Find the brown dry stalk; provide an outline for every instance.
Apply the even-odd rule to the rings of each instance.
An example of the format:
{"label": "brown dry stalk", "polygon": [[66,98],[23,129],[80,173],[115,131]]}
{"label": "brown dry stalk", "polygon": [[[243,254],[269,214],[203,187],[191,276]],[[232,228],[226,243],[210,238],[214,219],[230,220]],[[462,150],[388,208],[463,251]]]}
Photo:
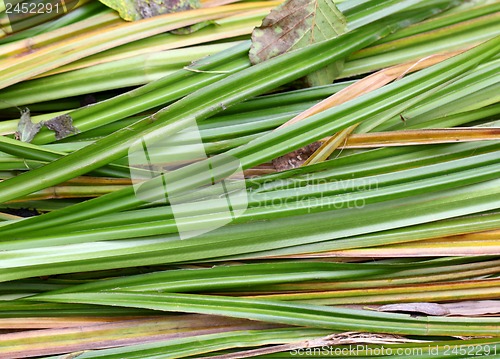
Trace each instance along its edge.
{"label": "brown dry stalk", "polygon": [[64,185],[132,185],[132,180],[128,178],[115,178],[99,177],[85,176],[81,176],[69,180],[61,184]]}
{"label": "brown dry stalk", "polygon": [[125,188],[127,186],[115,185],[105,185],[101,186],[60,186],[50,187],[43,190],[32,193],[24,197],[7,202],[8,203],[15,203],[35,200],[56,199],[81,198],[93,198]]}

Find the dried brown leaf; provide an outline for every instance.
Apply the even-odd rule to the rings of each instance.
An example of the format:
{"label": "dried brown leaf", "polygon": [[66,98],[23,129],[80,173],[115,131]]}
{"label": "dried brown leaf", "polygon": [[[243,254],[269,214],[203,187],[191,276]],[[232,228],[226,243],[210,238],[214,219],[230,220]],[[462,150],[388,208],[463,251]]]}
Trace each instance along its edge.
{"label": "dried brown leaf", "polygon": [[48,121],[44,122],[44,125],[49,129],[55,132],[56,139],[59,140],[69,136],[73,134],[76,134],[80,132],[77,128],[73,126],[73,120],[71,116],[65,114],[56,117]]}
{"label": "dried brown leaf", "polygon": [[35,136],[40,130],[44,124],[42,122],[38,123],[33,123],[31,120],[30,111],[27,107],[23,110],[21,110],[21,116],[16,133],[15,134],[15,138],[23,142],[31,142]]}
{"label": "dried brown leaf", "polygon": [[444,307],[448,309],[451,315],[472,316],[477,316],[499,314],[500,312],[500,300],[482,300],[480,301],[465,301],[453,303],[446,303],[442,305]]}
{"label": "dried brown leaf", "polygon": [[450,311],[445,307],[441,305],[436,303],[419,302],[417,303],[411,303],[391,304],[382,306],[378,308],[378,311],[387,312],[400,312],[422,314],[434,316],[446,316],[450,314]]}
{"label": "dried brown leaf", "polygon": [[[249,54],[250,59],[253,64],[259,63],[281,54],[304,47],[311,44],[333,38],[347,31],[347,23],[345,17],[337,8],[332,0],[288,0],[270,12],[270,13],[263,21],[261,26],[254,29],[252,33],[252,44]],[[304,81],[307,86],[317,86],[331,83],[336,78],[343,68],[343,60],[334,63],[307,76]]]}

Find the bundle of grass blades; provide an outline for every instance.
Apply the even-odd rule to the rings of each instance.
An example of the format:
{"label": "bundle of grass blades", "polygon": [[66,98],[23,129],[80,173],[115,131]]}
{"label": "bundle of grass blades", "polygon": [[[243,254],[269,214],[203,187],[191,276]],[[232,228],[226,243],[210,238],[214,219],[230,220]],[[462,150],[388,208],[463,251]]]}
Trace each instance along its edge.
{"label": "bundle of grass blades", "polygon": [[135,8],[123,8],[125,2],[82,1],[58,17],[32,17],[10,24],[4,8],[0,53],[0,358],[284,358],[294,356],[435,358],[496,357],[500,351],[499,307],[500,215],[499,71],[500,35],[498,1],[420,0],[375,0],[255,2],[217,0],[183,3],[180,9],[149,8],[155,16],[145,16],[144,2],[134,0]]}

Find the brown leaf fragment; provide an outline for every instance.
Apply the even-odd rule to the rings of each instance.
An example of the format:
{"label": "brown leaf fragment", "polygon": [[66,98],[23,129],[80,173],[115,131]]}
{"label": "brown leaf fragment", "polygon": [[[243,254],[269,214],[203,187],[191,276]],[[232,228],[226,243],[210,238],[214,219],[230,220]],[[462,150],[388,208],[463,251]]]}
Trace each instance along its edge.
{"label": "brown leaf fragment", "polygon": [[474,316],[491,315],[500,313],[500,300],[484,300],[480,301],[465,301],[453,303],[446,303],[442,305],[444,307],[449,310],[451,315]]}
{"label": "brown leaf fragment", "polygon": [[273,164],[277,171],[282,171],[299,167],[321,146],[321,142],[315,142],[304,147],[277,158],[272,161]]}
{"label": "brown leaf fragment", "polygon": [[15,138],[23,142],[31,142],[35,136],[40,130],[44,124],[42,122],[38,123],[33,123],[31,120],[30,111],[27,107],[23,110],[21,110],[21,115],[17,130],[15,134]]}
{"label": "brown leaf fragment", "polygon": [[391,304],[379,307],[377,311],[388,312],[402,312],[416,314],[422,314],[434,316],[445,316],[450,315],[450,311],[445,307],[439,304],[435,303],[419,302],[413,303]]}
{"label": "brown leaf fragment", "polygon": [[[333,0],[287,0],[273,10],[263,21],[261,26],[254,29],[252,33],[252,43],[249,54],[251,64],[256,64],[287,52],[305,47],[311,44],[333,38],[347,31],[347,22],[345,17],[337,8]],[[306,76],[300,81],[307,86],[317,86],[332,83],[342,70],[344,60],[339,60]]]}
{"label": "brown leaf fragment", "polygon": [[59,140],[69,136],[81,132],[77,128],[73,126],[73,120],[71,116],[65,114],[56,117],[50,120],[45,122],[44,125],[49,129],[55,132],[55,136],[57,140]]}
{"label": "brown leaf fragment", "polygon": [[304,47],[310,44],[331,38],[343,33],[346,31],[346,19],[331,0],[289,0],[272,10],[268,16],[264,19],[261,26],[254,29],[252,36],[252,46],[249,55],[251,62],[255,64],[292,50]]}
{"label": "brown leaf fragment", "polygon": [[164,14],[190,10],[195,9],[200,7],[200,3],[199,0],[98,0],[102,3],[118,12],[121,18],[128,21],[133,21],[152,17]]}
{"label": "brown leaf fragment", "polygon": [[360,133],[349,136],[344,146],[346,148],[368,148],[394,146],[421,145],[440,143],[450,143],[474,141],[500,140],[500,128],[463,127],[457,128],[450,128],[416,129],[393,131],[384,132]]}
{"label": "brown leaf fragment", "polygon": [[200,6],[198,1],[174,0],[136,0],[135,5],[136,11],[140,14],[141,18],[147,18],[152,17],[166,13],[171,13],[190,10],[192,9],[199,8]]}

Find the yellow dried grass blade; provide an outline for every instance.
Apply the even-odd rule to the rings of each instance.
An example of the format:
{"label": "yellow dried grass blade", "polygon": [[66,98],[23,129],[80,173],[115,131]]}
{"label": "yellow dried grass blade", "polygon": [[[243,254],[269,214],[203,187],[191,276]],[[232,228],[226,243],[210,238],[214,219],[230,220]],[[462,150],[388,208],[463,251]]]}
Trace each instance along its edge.
{"label": "yellow dried grass blade", "polygon": [[438,256],[467,256],[490,255],[500,255],[500,230],[492,230],[490,231],[476,232],[421,240],[382,246],[354,249],[321,252],[289,256],[282,256],[281,258],[303,259],[308,258],[356,258],[360,259],[365,258],[419,257]]}
{"label": "yellow dried grass blade", "polygon": [[3,45],[0,48],[0,59],[5,59],[20,54],[24,52],[28,53],[37,50],[42,47],[83,33],[86,32],[97,29],[101,29],[110,25],[122,23],[126,23],[115,12],[110,10],[110,11],[95,17],[77,22],[67,26],[35,36]]}
{"label": "yellow dried grass blade", "polygon": [[303,164],[302,166],[321,162],[327,160],[334,151],[345,144],[349,136],[355,129],[359,124],[355,124],[339,132],[325,141],[323,143]]}
{"label": "yellow dried grass blade", "polygon": [[20,318],[0,318],[0,330],[13,329],[48,329],[77,327],[100,324],[118,322],[128,320],[138,319],[141,317],[135,316],[130,316],[124,317],[120,316],[100,317],[85,317],[82,316],[78,317],[42,317]]}
{"label": "yellow dried grass blade", "polygon": [[424,302],[431,302],[465,300],[496,299],[500,293],[500,279],[479,279],[477,280],[458,281],[439,283],[429,283],[413,285],[404,285],[395,287],[375,288],[365,288],[344,290],[311,292],[278,294],[247,296],[246,298],[273,300],[302,301],[312,304],[325,304],[332,305],[355,304],[385,303]]}
{"label": "yellow dried grass blade", "polygon": [[0,358],[20,358],[44,355],[59,354],[90,349],[98,349],[129,345],[161,339],[172,339],[184,335],[196,335],[212,333],[222,333],[234,330],[263,329],[271,327],[269,324],[252,322],[245,320],[211,316],[189,315],[182,315],[174,318],[164,317],[150,317],[100,323],[90,323],[79,326],[69,325],[68,327],[17,332],[0,335]]}
{"label": "yellow dried grass blade", "polygon": [[235,14],[242,11],[258,8],[264,5],[259,2],[246,3],[210,8],[205,8],[158,16],[129,23],[123,23],[87,33],[45,47],[35,52],[11,59],[0,61],[0,88],[3,88],[80,59],[130,42],[201,22],[220,18]]}
{"label": "yellow dried grass blade", "polygon": [[[473,141],[500,140],[500,128],[453,128],[449,129],[432,129],[410,130],[375,133],[355,134],[350,135],[346,140],[345,144],[340,147],[348,149],[381,147],[396,146],[422,145],[446,143],[467,142]],[[331,139],[323,140],[325,145]]]}
{"label": "yellow dried grass blade", "polygon": [[[219,40],[227,39],[250,34],[254,28],[261,20],[273,7],[277,3],[273,1],[268,6],[239,13],[237,15],[229,16],[217,21],[217,27],[202,29],[188,35],[157,38],[154,44],[148,43],[147,47],[138,45],[137,47],[125,49],[121,47],[93,55],[33,77],[38,78],[89,67],[92,66],[155,52],[163,51],[201,44]],[[228,26],[225,25],[229,23],[235,23]]]}
{"label": "yellow dried grass blade", "polygon": [[392,257],[416,257],[439,256],[468,256],[491,255],[500,255],[500,229],[492,231],[453,236],[421,241],[369,248],[356,249],[333,252],[329,254],[334,255],[352,257],[373,257],[377,258]]}
{"label": "yellow dried grass blade", "polygon": [[382,87],[387,84],[409,73],[414,72],[429,67],[461,53],[467,50],[465,49],[456,51],[428,56],[420,60],[394,66],[384,69],[362,79],[322,101],[296,116],[277,128],[285,127],[303,120],[308,117],[353,99]]}

